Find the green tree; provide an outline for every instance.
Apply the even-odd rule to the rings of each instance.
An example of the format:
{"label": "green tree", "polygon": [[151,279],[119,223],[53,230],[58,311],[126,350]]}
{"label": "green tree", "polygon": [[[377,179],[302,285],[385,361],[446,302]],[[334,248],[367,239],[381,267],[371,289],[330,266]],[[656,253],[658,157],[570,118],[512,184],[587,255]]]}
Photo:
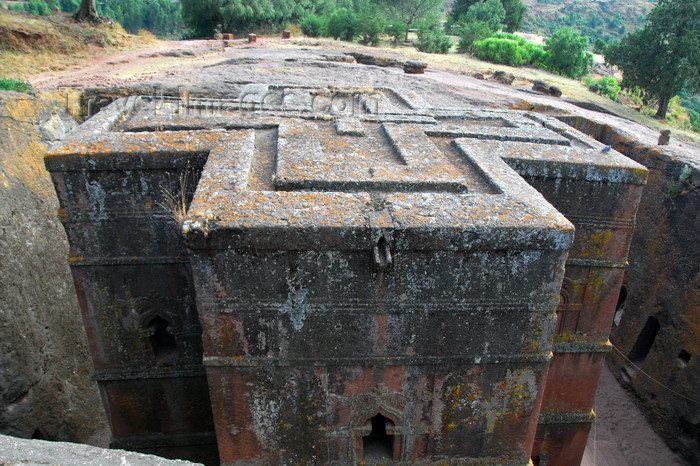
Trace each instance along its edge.
{"label": "green tree", "polygon": [[551,70],[570,77],[575,78],[588,74],[593,58],[591,54],[586,51],[588,44],[588,38],[581,36],[579,32],[570,28],[565,27],[555,31],[552,37],[547,42],[546,50],[550,53],[548,66]]}
{"label": "green tree", "polygon": [[417,33],[418,41],[414,44],[419,51],[430,53],[446,53],[450,50],[452,43],[445,33],[444,29],[438,20],[426,20],[418,23],[418,29]]}
{"label": "green tree", "polygon": [[319,37],[323,32],[324,26],[324,22],[322,18],[314,14],[310,14],[310,15],[303,19],[300,25],[301,29],[305,36],[312,37]]}
{"label": "green tree", "polygon": [[503,28],[503,23],[505,19],[505,10],[502,5],[501,0],[481,0],[473,5],[468,9],[467,13],[461,16],[459,20],[460,24],[466,24],[476,22],[482,22],[487,24],[492,31],[497,31]]}
{"label": "green tree", "polygon": [[[527,6],[520,0],[499,0],[505,12],[504,19],[500,21],[508,32],[513,32],[521,28]],[[466,15],[471,7],[480,2],[480,0],[455,0],[449,14],[451,24],[455,24],[459,23],[462,16]]]}
{"label": "green tree", "polygon": [[501,0],[503,6],[505,11],[505,16],[504,23],[506,31],[511,33],[517,31],[521,28],[527,7],[521,0]]}
{"label": "green tree", "polygon": [[658,108],[655,118],[665,119],[669,102],[684,86],[691,90],[700,89],[700,0],[660,0],[648,17],[646,25],[638,32],[625,36],[620,42],[609,45],[605,54],[606,62],[617,66],[623,73],[622,86],[626,88],[640,87],[648,98],[658,99]]}
{"label": "green tree", "polygon": [[444,2],[444,0],[381,0],[388,17],[391,22],[398,20],[407,26],[404,40],[408,40],[408,29],[413,27],[420,21],[432,21],[437,18],[441,13]]}
{"label": "green tree", "polygon": [[471,52],[475,43],[485,39],[493,35],[493,32],[487,23],[480,21],[475,21],[473,22],[461,24],[457,30],[457,34],[460,38],[459,43],[459,52]]}
{"label": "green tree", "polygon": [[240,33],[257,29],[270,30],[280,26],[286,22],[298,20],[310,13],[309,9],[315,9],[315,3],[311,2],[303,4],[294,0],[182,0],[182,15],[185,22],[194,32],[198,36],[209,36],[219,24],[223,32]]}
{"label": "green tree", "polygon": [[359,18],[353,12],[346,8],[341,8],[332,12],[328,20],[327,29],[327,34],[337,40],[341,38],[346,41],[352,41],[359,31]]}

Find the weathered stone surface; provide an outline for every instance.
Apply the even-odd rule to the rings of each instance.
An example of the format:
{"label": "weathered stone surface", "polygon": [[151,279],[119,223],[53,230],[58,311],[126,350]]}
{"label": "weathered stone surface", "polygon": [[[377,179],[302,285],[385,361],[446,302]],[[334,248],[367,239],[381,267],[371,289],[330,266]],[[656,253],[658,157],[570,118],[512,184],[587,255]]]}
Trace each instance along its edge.
{"label": "weathered stone surface", "polygon": [[354,57],[357,63],[367,65],[371,65],[383,67],[399,67],[403,66],[403,60],[385,56],[375,55],[358,52],[348,52],[348,54]]}
{"label": "weathered stone surface", "polygon": [[84,465],[121,466],[125,465],[136,466],[185,466],[199,464],[178,460],[168,460],[154,456],[118,450],[110,450],[72,443],[35,440],[26,440],[0,434],[0,457],[4,466],[36,465]]}
{"label": "weathered stone surface", "polygon": [[410,60],[403,63],[403,68],[405,73],[410,74],[423,74],[428,65],[427,62],[421,61]]}
{"label": "weathered stone surface", "polygon": [[[630,246],[630,267],[625,275],[623,292],[618,303],[611,339],[617,348],[608,360],[614,374],[641,399],[642,410],[660,435],[671,447],[682,452],[692,465],[700,461],[698,437],[700,426],[700,407],[687,398],[698,400],[697,389],[700,383],[700,301],[697,292],[700,281],[700,243],[697,238],[700,227],[700,160],[695,156],[677,149],[640,144],[634,137],[587,119],[572,117],[562,117],[568,122],[621,151],[649,168],[649,181],[641,201],[637,218],[637,227]],[[671,387],[676,393],[671,392],[644,375],[642,371]]]}
{"label": "weathered stone surface", "polygon": [[[201,361],[201,335],[190,268],[178,229],[206,156],[200,153],[160,153],[159,157],[144,159],[115,156],[90,159],[76,155],[58,160],[50,155],[46,159],[61,205],[61,218],[70,243],[70,262],[95,368],[95,375],[108,411],[113,435],[112,446],[157,454],[172,458],[188,458],[216,464],[217,457],[208,389]],[[137,104],[134,97],[109,112],[92,117],[69,139],[79,146],[89,143],[90,135],[107,131]],[[154,139],[141,142],[149,154],[160,144]],[[134,144],[149,134],[137,135]]]}
{"label": "weathered stone surface", "polygon": [[538,92],[556,97],[561,97],[562,93],[561,89],[556,86],[551,86],[544,81],[538,79],[533,82],[532,90]]}
{"label": "weathered stone surface", "polygon": [[[493,461],[527,464],[529,457],[568,451],[568,460],[579,458],[591,419],[591,403],[620,282],[636,206],[646,174],[643,167],[556,121],[521,112],[421,108],[417,100],[386,89],[317,89],[263,85],[243,86],[238,101],[119,101],[86,123],[81,134],[46,157],[67,212],[86,217],[102,238],[117,239],[101,244],[68,227],[78,269],[109,254],[128,257],[131,249],[166,258],[177,242],[167,235],[170,227],[155,222],[137,238],[127,238],[108,221],[114,210],[142,211],[157,198],[150,187],[164,182],[163,175],[189,161],[201,177],[182,225],[194,275],[208,381],[222,462],[351,462],[368,460],[374,431],[388,447],[385,459],[423,461]],[[142,342],[116,307],[100,317],[119,341],[131,341],[126,352],[100,343],[92,350],[124,367],[149,355]],[[72,187],[85,166],[96,173],[129,170],[123,185],[132,186],[148,172],[144,189],[107,189],[87,205]],[[580,396],[561,391],[570,375],[568,359],[584,368]],[[172,321],[191,322],[192,311],[185,308],[164,315],[177,342],[189,340]],[[101,285],[85,294],[120,298],[119,288]],[[128,267],[110,272],[116,284],[136,274]],[[96,186],[116,186],[119,177],[101,174]],[[139,397],[134,385],[118,395]],[[92,272],[90,280],[107,284],[106,277]],[[171,361],[177,372],[188,359]],[[563,263],[572,245],[562,287]],[[563,212],[577,227],[576,238]],[[144,269],[144,278],[160,272]]]}
{"label": "weathered stone surface", "polygon": [[497,71],[489,78],[492,80],[501,83],[501,84],[512,85],[515,78],[512,73],[507,73],[504,71]]}
{"label": "weathered stone surface", "polygon": [[109,435],[96,384],[90,379],[92,368],[75,292],[67,265],[68,244],[56,216],[58,209],[50,179],[43,167],[42,159],[48,144],[56,141],[77,125],[56,103],[17,93],[0,92],[0,271],[2,275],[0,282],[0,432],[20,437],[30,437],[81,442],[98,442]]}

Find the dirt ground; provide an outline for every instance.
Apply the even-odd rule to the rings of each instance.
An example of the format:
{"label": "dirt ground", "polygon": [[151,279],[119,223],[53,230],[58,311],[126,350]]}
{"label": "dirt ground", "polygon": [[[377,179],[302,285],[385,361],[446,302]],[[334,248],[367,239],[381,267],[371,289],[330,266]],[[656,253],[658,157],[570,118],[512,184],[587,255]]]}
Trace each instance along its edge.
{"label": "dirt ground", "polygon": [[[226,46],[220,41],[184,41],[162,42],[150,49],[102,56],[85,66],[61,72],[39,75],[29,81],[40,90],[61,87],[141,86],[196,89],[210,96],[236,96],[242,86],[249,83],[332,84],[339,86],[388,86],[416,92],[432,105],[444,107],[473,106],[510,109],[515,108],[575,112],[621,128],[646,144],[655,145],[658,137],[658,128],[651,128],[625,118],[582,109],[567,101],[531,92],[527,76],[519,76],[513,87],[470,77],[471,72],[447,71],[431,64],[425,75],[406,75],[398,68],[359,65],[340,62],[338,58],[351,49],[328,49],[312,43],[276,40],[262,38],[254,46],[242,41],[233,41]],[[587,466],[610,466],[681,465],[686,464],[669,450],[649,426],[626,392],[606,368],[603,372],[596,402],[597,421],[592,429],[583,463]],[[700,155],[700,149],[689,144],[687,139],[674,137],[671,145],[688,152]],[[493,64],[491,72],[501,68]]]}
{"label": "dirt ground", "polygon": [[680,466],[689,464],[673,452],[669,448],[651,428],[640,411],[631,399],[633,395],[621,387],[606,365],[601,375],[594,408],[596,415],[596,422],[590,431],[582,466]]}

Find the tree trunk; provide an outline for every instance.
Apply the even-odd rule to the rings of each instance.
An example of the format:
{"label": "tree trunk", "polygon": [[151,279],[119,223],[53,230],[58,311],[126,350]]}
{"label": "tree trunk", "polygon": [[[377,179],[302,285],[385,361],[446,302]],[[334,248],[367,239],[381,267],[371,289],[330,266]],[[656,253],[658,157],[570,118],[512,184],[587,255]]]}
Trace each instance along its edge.
{"label": "tree trunk", "polygon": [[74,18],[77,21],[89,21],[94,23],[100,21],[96,11],[95,0],[81,0],[81,4],[79,10],[75,13]]}
{"label": "tree trunk", "polygon": [[664,96],[659,99],[657,114],[656,112],[655,117],[657,119],[665,119],[671,97]]}

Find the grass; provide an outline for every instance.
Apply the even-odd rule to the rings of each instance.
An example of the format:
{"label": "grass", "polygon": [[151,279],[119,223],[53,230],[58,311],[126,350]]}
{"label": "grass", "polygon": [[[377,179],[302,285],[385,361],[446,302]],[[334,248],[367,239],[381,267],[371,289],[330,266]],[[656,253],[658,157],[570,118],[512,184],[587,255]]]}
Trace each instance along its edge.
{"label": "grass", "polygon": [[58,71],[86,62],[107,50],[124,50],[153,44],[158,41],[149,33],[141,33],[137,36],[130,35],[118,24],[105,24],[94,26],[74,22],[68,13],[57,13],[47,17],[42,17],[0,9],[0,67],[4,74],[23,80],[43,72]]}
{"label": "grass", "polygon": [[26,81],[18,80],[10,78],[7,78],[3,76],[0,80],[0,90],[5,90],[25,93],[29,92],[33,90],[32,86]]}

